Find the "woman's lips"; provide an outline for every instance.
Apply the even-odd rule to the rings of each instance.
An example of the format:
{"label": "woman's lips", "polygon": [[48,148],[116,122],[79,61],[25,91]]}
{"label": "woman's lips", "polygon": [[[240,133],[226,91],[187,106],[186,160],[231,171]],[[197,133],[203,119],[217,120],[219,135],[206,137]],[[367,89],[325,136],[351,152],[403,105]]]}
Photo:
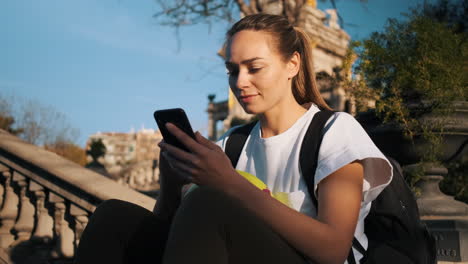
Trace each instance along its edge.
{"label": "woman's lips", "polygon": [[248,95],[240,96],[240,100],[245,103],[247,103],[253,101],[258,94],[253,94],[255,95]]}

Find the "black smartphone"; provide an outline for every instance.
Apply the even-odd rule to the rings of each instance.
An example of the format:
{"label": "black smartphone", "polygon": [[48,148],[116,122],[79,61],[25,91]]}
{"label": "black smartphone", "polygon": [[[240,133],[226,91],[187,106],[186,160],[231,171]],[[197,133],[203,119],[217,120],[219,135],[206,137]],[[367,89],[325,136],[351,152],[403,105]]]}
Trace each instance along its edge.
{"label": "black smartphone", "polygon": [[154,117],[157,124],[160,130],[165,142],[172,145],[184,150],[190,152],[187,147],[180,142],[177,138],[168,131],[166,127],[166,123],[171,123],[175,125],[184,132],[195,140],[195,135],[186,114],[184,110],[180,108],[170,109],[158,110],[154,112]]}

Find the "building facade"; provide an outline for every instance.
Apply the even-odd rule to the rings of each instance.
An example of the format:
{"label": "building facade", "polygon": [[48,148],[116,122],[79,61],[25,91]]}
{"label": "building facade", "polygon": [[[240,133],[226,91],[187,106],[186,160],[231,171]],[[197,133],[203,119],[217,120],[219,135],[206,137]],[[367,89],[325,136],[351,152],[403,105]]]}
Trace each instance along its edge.
{"label": "building facade", "polygon": [[99,132],[90,136],[87,142],[87,150],[92,141],[100,139],[106,147],[106,154],[99,161],[104,167],[108,176],[123,184],[142,191],[147,191],[158,188],[159,172],[157,168],[159,159],[159,149],[157,145],[162,139],[161,132],[150,129],[143,129],[137,132],[124,133],[108,132]]}

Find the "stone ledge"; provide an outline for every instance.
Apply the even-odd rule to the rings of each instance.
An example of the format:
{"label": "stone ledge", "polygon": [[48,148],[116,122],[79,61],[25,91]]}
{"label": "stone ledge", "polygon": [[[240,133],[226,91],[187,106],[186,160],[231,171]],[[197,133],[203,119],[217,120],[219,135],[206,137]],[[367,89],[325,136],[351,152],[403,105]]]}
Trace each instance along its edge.
{"label": "stone ledge", "polygon": [[0,163],[10,167],[48,189],[69,200],[88,211],[94,211],[95,207],[102,201],[110,199],[119,199],[128,201],[137,204],[150,210],[154,208],[155,199],[149,197],[127,187],[121,185],[114,181],[61,157],[56,154],[34,145],[25,142],[1,129],[0,132]]}

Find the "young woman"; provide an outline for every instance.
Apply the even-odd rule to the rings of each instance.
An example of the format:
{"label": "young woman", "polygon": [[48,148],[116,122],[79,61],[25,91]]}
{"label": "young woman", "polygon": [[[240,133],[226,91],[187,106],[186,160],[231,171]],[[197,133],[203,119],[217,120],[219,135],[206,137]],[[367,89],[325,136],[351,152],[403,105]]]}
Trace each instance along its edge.
{"label": "young woman", "polygon": [[[392,178],[391,166],[353,117],[345,113],[335,113],[326,125],[315,176],[315,194],[320,208],[315,209],[299,168],[299,150],[305,133],[312,118],[320,109],[328,109],[317,88],[312,64],[311,45],[305,32],[292,26],[284,17],[273,15],[260,14],[244,17],[227,32],[226,66],[232,91],[246,112],[258,115],[259,121],[250,133],[235,169],[224,153],[225,144],[232,130],[228,131],[215,145],[197,133],[195,141],[170,123],[166,127],[187,146],[190,152],[186,152],[163,142],[159,144],[162,153],[160,165],[161,193],[153,214],[135,205],[115,200],[105,202],[96,210],[82,236],[77,255],[77,263],[346,263],[354,236],[367,248],[367,239],[364,233],[363,223],[372,201],[385,187]],[[290,202],[286,205],[256,187],[242,175],[241,171],[252,174],[265,183],[272,194],[283,193]],[[183,197],[182,188],[187,182],[198,185]],[[353,250],[356,263],[363,257]]]}

